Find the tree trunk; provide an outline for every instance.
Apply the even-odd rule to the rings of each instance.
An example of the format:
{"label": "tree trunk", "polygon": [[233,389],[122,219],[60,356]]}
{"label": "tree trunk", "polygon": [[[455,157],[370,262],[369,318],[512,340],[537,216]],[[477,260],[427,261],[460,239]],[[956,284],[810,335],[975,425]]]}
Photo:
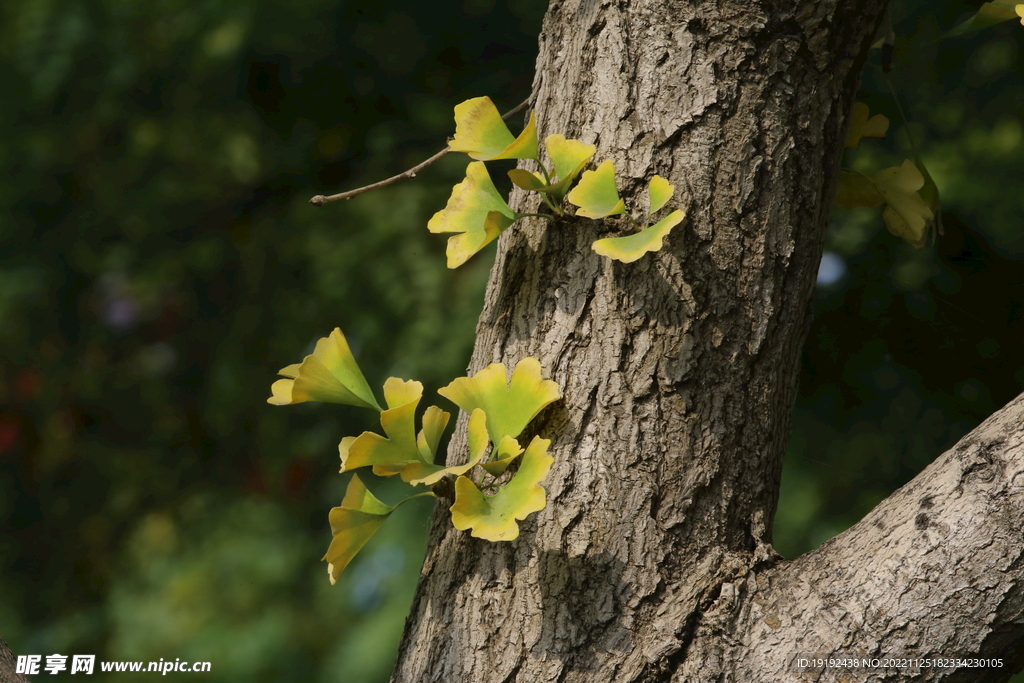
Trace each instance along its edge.
{"label": "tree trunk", "polygon": [[[678,187],[672,204],[689,212],[659,252],[627,265],[596,256],[589,244],[622,228],[615,220],[522,221],[500,238],[470,370],[533,355],[562,389],[564,399],[540,416],[537,432],[553,440],[546,509],[526,520],[516,541],[491,544],[452,529],[449,512],[440,504],[393,680],[397,683],[783,681],[789,655],[892,645],[892,653],[975,654],[1009,635],[967,638],[1020,615],[1020,582],[991,580],[979,595],[959,593],[944,616],[908,604],[904,621],[885,618],[900,585],[907,600],[942,597],[939,566],[956,555],[935,549],[946,528],[981,533],[950,518],[969,500],[953,504],[950,474],[972,458],[991,458],[964,481],[985,483],[972,497],[1011,487],[996,453],[957,457],[932,484],[913,483],[874,512],[880,526],[853,529],[820,550],[793,563],[782,562],[770,546],[770,534],[815,279],[843,141],[863,62],[887,0],[819,0],[787,3],[553,0],[541,33],[534,101],[541,136],[559,132],[598,145],[595,161],[614,160],[622,196],[637,206],[655,172]],[[1020,573],[1021,553],[1011,553],[1007,542],[988,547],[991,561]],[[887,554],[883,562],[872,557],[882,547],[919,558],[908,570]],[[451,446],[448,462],[465,462],[466,442],[461,435]],[[537,211],[537,201],[515,193],[516,210]],[[963,640],[931,639],[936,630],[956,628]]]}

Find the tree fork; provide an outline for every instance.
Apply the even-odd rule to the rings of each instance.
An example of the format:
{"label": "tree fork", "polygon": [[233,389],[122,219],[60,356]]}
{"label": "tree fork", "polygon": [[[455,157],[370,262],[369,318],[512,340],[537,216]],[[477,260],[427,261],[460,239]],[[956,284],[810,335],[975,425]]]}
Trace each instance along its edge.
{"label": "tree fork", "polygon": [[[546,482],[548,507],[524,523],[518,540],[494,545],[455,531],[440,507],[392,681],[546,682],[778,681],[790,654],[808,648],[779,635],[799,617],[822,636],[821,651],[863,643],[888,633],[862,624],[848,633],[827,609],[810,610],[816,586],[799,581],[872,562],[860,524],[818,551],[791,563],[779,561],[770,538],[800,361],[846,125],[871,39],[885,9],[886,0],[827,0],[759,6],[750,3],[554,0],[543,23],[533,103],[542,136],[554,130],[598,146],[596,159],[613,158],[626,201],[637,200],[655,172],[676,185],[689,216],[669,237],[665,249],[628,266],[600,258],[589,247],[594,238],[615,234],[616,222],[521,220],[500,238],[469,372],[500,360],[511,368],[522,356],[536,356],[562,388],[565,399],[540,416],[538,428],[553,438],[554,465]],[[892,595],[864,593],[848,596],[858,605],[888,606]],[[466,456],[463,418],[447,460],[462,463]],[[783,586],[805,586],[805,606],[784,604]],[[519,212],[535,212],[537,200],[515,191],[511,204]],[[852,572],[848,588],[864,591],[875,584],[857,584]],[[905,514],[906,500],[885,515]],[[1014,613],[1007,597],[1002,615]]]}

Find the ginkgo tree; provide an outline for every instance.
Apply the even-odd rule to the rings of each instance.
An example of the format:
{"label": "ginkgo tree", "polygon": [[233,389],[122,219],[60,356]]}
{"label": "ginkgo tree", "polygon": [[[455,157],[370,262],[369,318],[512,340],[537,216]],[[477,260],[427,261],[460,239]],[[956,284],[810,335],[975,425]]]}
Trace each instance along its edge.
{"label": "ginkgo tree", "polygon": [[[818,0],[806,3],[552,3],[542,32],[532,108],[522,134],[513,135],[488,99],[459,104],[451,149],[472,156],[465,177],[427,227],[449,234],[448,266],[458,267],[492,241],[499,241],[470,367],[480,371],[441,390],[467,413],[466,430],[453,436],[441,479],[455,478],[453,503],[435,513],[451,517],[452,525],[435,524],[393,678],[396,683],[430,680],[640,682],[826,680],[833,656],[888,663],[858,666],[857,680],[1004,680],[1024,663],[1020,518],[1024,511],[1024,395],[1006,407],[850,529],[803,557],[787,562],[773,549],[771,534],[801,353],[832,199],[848,206],[879,206],[889,231],[919,247],[940,228],[938,190],[917,154],[890,169],[845,169],[843,153],[887,134],[887,122],[856,103],[859,74],[876,42],[886,55],[886,0]],[[441,418],[434,412],[416,437],[411,403],[421,397],[408,383],[391,379],[380,421],[386,434],[342,441],[344,467],[364,438],[358,464],[425,482],[441,470],[433,444]],[[367,495],[357,481],[331,519],[336,538],[327,559],[340,567],[393,508]],[[536,416],[546,397],[535,389],[515,420],[492,397],[516,394],[501,362],[527,364],[531,387],[554,381],[560,400],[533,426],[546,434],[524,446],[512,432]],[[1020,14],[1017,4],[985,3],[953,36]],[[498,194],[485,164],[498,159],[518,159],[510,200]]]}

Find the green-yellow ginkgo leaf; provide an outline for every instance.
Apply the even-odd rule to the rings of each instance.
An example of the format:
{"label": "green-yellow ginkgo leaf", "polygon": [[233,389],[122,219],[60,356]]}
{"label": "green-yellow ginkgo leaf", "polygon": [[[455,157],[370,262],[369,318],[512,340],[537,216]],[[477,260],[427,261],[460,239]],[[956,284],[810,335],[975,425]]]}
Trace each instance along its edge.
{"label": "green-yellow ginkgo leaf", "polygon": [[576,215],[594,219],[620,214],[625,211],[624,201],[619,197],[615,184],[614,166],[612,160],[605,160],[596,170],[584,172],[579,182],[567,196],[568,201],[578,207]]}
{"label": "green-yellow ginkgo leaf", "polygon": [[518,441],[510,436],[506,436],[498,447],[490,462],[482,463],[482,467],[489,473],[494,476],[500,476],[517,457],[523,453],[523,448],[519,445]]}
{"label": "green-yellow ginkgo leaf", "polygon": [[654,175],[648,185],[649,209],[649,213],[653,214],[663,207],[667,203],[674,193],[675,188],[666,179],[656,175]]}
{"label": "green-yellow ginkgo leaf", "polygon": [[323,559],[328,562],[328,574],[332,585],[358,552],[381,526],[396,506],[388,506],[375,497],[365,486],[356,474],[349,483],[341,506],[331,509],[329,516],[333,539],[328,550]]}
{"label": "green-yellow ginkgo leaf", "polygon": [[433,453],[429,462],[412,463],[406,466],[401,472],[402,479],[413,485],[432,485],[448,474],[462,475],[481,462],[486,451],[489,441],[486,426],[486,416],[482,410],[477,409],[473,411],[468,424],[467,431],[470,455],[469,460],[466,464],[446,467],[442,465],[433,464]]}
{"label": "green-yellow ginkgo leaf", "polygon": [[423,461],[427,463],[433,463],[443,432],[449,421],[451,415],[435,406],[429,406],[422,417],[422,428],[417,437],[417,449]]}
{"label": "green-yellow ginkgo leaf", "polygon": [[335,583],[341,574],[355,556],[397,507],[411,499],[426,495],[434,495],[429,492],[414,495],[392,506],[384,504],[369,491],[357,475],[352,476],[340,507],[330,509],[329,518],[333,539],[323,559],[328,562],[328,574],[331,584]]}
{"label": "green-yellow ginkgo leaf", "polygon": [[545,191],[549,186],[545,181],[543,177],[535,173],[520,169],[513,169],[507,172],[509,177],[516,186],[528,191]]}
{"label": "green-yellow ginkgo leaf", "polygon": [[550,184],[541,174],[520,169],[514,169],[508,172],[509,177],[516,186],[528,191],[542,192],[551,196],[554,201],[560,202],[572,183],[590,160],[597,148],[592,145],[587,145],[578,140],[567,139],[562,135],[556,134],[546,137],[545,145],[553,165]]}
{"label": "green-yellow ginkgo leaf", "polygon": [[282,369],[279,373],[288,378],[276,381],[272,386],[272,396],[266,400],[274,405],[285,405],[311,401],[319,401],[345,404],[382,410],[355,360],[344,336],[338,327],[330,335],[317,341],[313,354],[305,357],[301,364],[293,364]]}
{"label": "green-yellow ginkgo leaf", "polygon": [[455,107],[456,135],[448,144],[450,151],[464,152],[474,159],[481,161],[503,159],[537,159],[538,148],[535,113],[531,111],[528,124],[517,138],[512,135],[489,96],[469,99]]}
{"label": "green-yellow ginkgo leaf", "polygon": [[399,473],[406,465],[419,461],[420,455],[415,430],[415,413],[422,395],[423,387],[421,383],[391,377],[384,383],[384,394],[388,409],[381,412],[380,419],[381,425],[387,437],[383,437],[373,432],[365,432],[357,437],[345,437],[339,446],[341,461],[341,473],[366,466],[373,466],[374,473],[380,476],[389,476]]}
{"label": "green-yellow ginkgo leaf", "polygon": [[524,519],[530,514],[544,508],[546,503],[544,489],[539,483],[547,476],[554,459],[546,453],[551,441],[535,437],[523,455],[519,470],[495,495],[484,495],[471,480],[464,476],[459,477],[455,484],[455,501],[451,508],[453,526],[460,531],[472,529],[472,536],[490,541],[511,541],[519,536],[518,520]]}
{"label": "green-yellow ginkgo leaf", "polygon": [[545,407],[560,398],[559,387],[555,382],[541,378],[540,362],[530,356],[521,360],[516,366],[509,382],[504,364],[494,363],[476,373],[473,377],[458,378],[437,392],[470,414],[478,408],[486,412],[487,430],[493,443],[501,445],[506,436],[517,437],[532,419]]}
{"label": "green-yellow ginkgo leaf", "polygon": [[873,181],[868,177],[860,173],[843,170],[840,175],[838,192],[834,203],[848,209],[860,207],[873,208],[882,204],[885,200]]}
{"label": "green-yellow ginkgo leaf", "polygon": [[996,0],[992,2],[986,2],[969,18],[946,33],[946,37],[957,36],[988,27],[1019,16],[1024,18],[1024,5],[1017,4],[1011,0]]}
{"label": "green-yellow ginkgo leaf", "polygon": [[901,166],[884,169],[873,174],[871,178],[882,195],[887,205],[883,213],[883,218],[890,232],[919,247],[924,245],[928,231],[928,227],[934,216],[931,210],[918,193],[925,184],[924,176],[911,160],[905,160]]}
{"label": "green-yellow ginkgo leaf", "polygon": [[551,185],[541,191],[548,193],[557,201],[561,201],[572,183],[590,161],[596,151],[596,146],[586,144],[578,140],[565,138],[562,134],[552,134],[545,139],[545,148],[554,168],[554,177]]}
{"label": "green-yellow ginkgo leaf", "polygon": [[685,212],[676,209],[660,221],[634,234],[618,237],[599,239],[592,244],[592,249],[600,255],[625,263],[630,263],[637,260],[647,253],[660,250],[663,245],[663,239],[672,229],[685,218]]}
{"label": "green-yellow ginkgo leaf", "polygon": [[447,266],[455,269],[496,238],[513,223],[517,216],[499,194],[482,162],[472,162],[467,167],[466,178],[454,187],[445,209],[436,213],[428,223],[428,230],[433,233],[461,233],[449,238],[447,250]]}
{"label": "green-yellow ginkgo leaf", "polygon": [[858,149],[862,138],[884,139],[889,126],[889,120],[881,114],[877,114],[869,118],[869,108],[865,103],[857,102],[852,110],[845,147],[852,149]]}

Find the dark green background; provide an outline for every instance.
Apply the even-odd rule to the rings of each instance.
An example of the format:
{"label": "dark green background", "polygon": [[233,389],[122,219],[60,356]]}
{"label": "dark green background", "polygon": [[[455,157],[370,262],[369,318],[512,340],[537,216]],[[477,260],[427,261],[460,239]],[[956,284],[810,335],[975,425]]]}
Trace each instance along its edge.
{"label": "dark green background", "polygon": [[[102,660],[211,660],[205,681],[308,681],[370,683],[387,680],[425,545],[429,502],[402,507],[333,588],[326,581],[327,513],[345,490],[335,448],[341,437],[374,428],[372,412],[315,404],[276,409],[265,402],[277,369],[297,361],[336,325],[343,329],[373,386],[392,375],[423,380],[429,394],[465,370],[493,247],[454,273],[444,268],[444,239],[424,229],[464,169],[466,158],[454,154],[412,182],[318,209],[305,201],[313,194],[351,188],[403,170],[438,150],[453,130],[451,108],[464,99],[489,93],[504,111],[529,94],[543,1],[422,3],[313,0],[228,2],[8,0],[0,8],[0,131],[0,609],[0,628],[17,654],[96,654]],[[1024,80],[1018,56],[1024,29],[1014,21],[962,39],[933,42],[970,8],[907,1],[895,8],[900,44],[893,76],[925,160],[943,193],[945,234],[935,246],[916,251],[886,233],[877,211],[836,212],[827,249],[845,263],[845,276],[819,289],[817,318],[809,339],[776,529],[779,551],[792,557],[846,528],[1024,386],[1024,259],[1022,127]],[[878,71],[878,52],[866,74],[863,99],[895,122],[888,141],[867,141],[847,162],[866,171],[897,163],[906,156],[906,132]],[[111,681],[154,680],[154,675],[117,674]]]}

